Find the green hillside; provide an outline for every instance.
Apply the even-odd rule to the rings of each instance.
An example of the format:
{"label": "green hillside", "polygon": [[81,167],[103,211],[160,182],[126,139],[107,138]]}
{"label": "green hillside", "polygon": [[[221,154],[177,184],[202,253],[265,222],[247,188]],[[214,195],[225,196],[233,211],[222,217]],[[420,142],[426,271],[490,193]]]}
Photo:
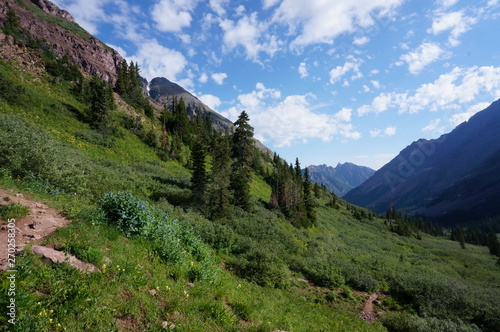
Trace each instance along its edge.
{"label": "green hillside", "polygon": [[[182,114],[144,107],[143,101],[126,87],[122,97],[96,78],[79,76],[73,65],[58,57],[50,58],[42,47],[21,42],[17,50],[31,54],[42,63],[35,71],[27,69],[14,57],[0,61],[0,188],[13,188],[34,200],[46,202],[73,221],[45,239],[43,244],[55,247],[97,267],[97,273],[83,273],[65,264],[49,264],[30,252],[29,245],[17,258],[16,301],[18,321],[11,325],[3,312],[0,318],[1,329],[8,331],[201,331],[495,331],[500,325],[500,265],[486,247],[467,245],[462,249],[458,242],[420,232],[415,225],[408,223],[402,236],[383,217],[349,204],[295,174],[294,169],[277,157],[271,159],[252,148],[247,169],[231,169],[244,177],[250,168],[249,201],[242,204],[231,195],[222,215],[214,211],[210,195],[198,196],[201,185],[190,180],[197,168],[196,150],[202,157],[207,175],[207,191],[228,189],[213,180],[219,160],[211,145],[205,146],[207,154],[200,154],[196,142],[204,137],[215,146],[230,136],[206,130],[200,119],[183,119]],[[359,317],[370,294],[377,294],[375,305],[376,322],[370,325]],[[95,94],[100,94],[111,105],[95,107]],[[5,292],[0,299],[0,307],[7,308],[9,298]],[[8,289],[9,281],[5,272],[1,277],[2,289]]]}

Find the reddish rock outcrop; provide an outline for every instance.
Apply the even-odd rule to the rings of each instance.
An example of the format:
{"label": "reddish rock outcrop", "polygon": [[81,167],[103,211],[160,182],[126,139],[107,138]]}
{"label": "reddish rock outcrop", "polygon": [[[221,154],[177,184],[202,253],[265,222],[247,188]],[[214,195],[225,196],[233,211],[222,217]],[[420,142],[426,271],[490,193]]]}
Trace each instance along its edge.
{"label": "reddish rock outcrop", "polygon": [[109,83],[114,84],[117,76],[117,69],[124,60],[119,53],[88,33],[74,22],[73,17],[66,11],[59,8],[54,4],[47,0],[23,0],[26,5],[21,5],[13,0],[5,0],[0,3],[0,26],[3,26],[6,19],[6,15],[9,8],[14,10],[19,19],[21,26],[30,32],[35,39],[44,39],[59,56],[68,55],[71,60],[80,67],[85,74],[90,75],[96,75]]}

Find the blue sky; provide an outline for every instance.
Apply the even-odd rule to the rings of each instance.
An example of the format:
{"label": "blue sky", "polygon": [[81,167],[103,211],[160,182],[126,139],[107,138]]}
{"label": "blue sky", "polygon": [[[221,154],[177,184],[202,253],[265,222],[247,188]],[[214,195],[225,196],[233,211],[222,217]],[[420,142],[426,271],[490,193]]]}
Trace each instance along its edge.
{"label": "blue sky", "polygon": [[298,156],[302,166],[317,164],[335,165],[339,162],[350,162],[378,169],[414,140],[435,138],[450,130],[500,97],[500,0],[285,0],[239,1],[219,0],[202,1],[190,0],[54,0],[56,4],[69,11],[80,25],[117,50],[126,58],[139,63],[142,75],[149,80],[161,76],[180,84],[215,110],[234,121],[243,109],[248,112],[257,138],[292,163]]}

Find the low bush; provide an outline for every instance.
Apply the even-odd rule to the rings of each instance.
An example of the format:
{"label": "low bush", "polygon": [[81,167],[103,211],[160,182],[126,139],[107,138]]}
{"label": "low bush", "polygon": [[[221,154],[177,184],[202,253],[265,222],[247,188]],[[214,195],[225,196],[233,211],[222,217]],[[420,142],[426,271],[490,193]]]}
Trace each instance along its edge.
{"label": "low bush", "polygon": [[381,320],[385,327],[391,332],[426,332],[430,331],[437,332],[477,332],[482,331],[476,325],[463,323],[461,320],[441,319],[430,317],[421,317],[407,313],[390,313],[385,316],[382,316]]}
{"label": "low bush", "polygon": [[216,265],[209,248],[200,238],[196,236],[191,227],[171,218],[163,211],[135,197],[128,192],[116,193],[108,193],[99,202],[107,219],[121,230],[128,236],[136,236],[147,240],[151,250],[159,256],[162,260],[182,265],[188,269],[188,277],[191,281],[200,279],[211,280],[216,277]]}

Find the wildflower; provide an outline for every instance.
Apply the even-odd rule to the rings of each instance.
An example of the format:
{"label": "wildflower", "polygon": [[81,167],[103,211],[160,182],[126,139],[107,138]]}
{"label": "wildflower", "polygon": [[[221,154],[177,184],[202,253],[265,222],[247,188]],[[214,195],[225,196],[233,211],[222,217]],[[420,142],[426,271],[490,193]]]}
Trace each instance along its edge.
{"label": "wildflower", "polygon": [[241,284],[238,284],[237,287],[238,289],[242,287]]}

